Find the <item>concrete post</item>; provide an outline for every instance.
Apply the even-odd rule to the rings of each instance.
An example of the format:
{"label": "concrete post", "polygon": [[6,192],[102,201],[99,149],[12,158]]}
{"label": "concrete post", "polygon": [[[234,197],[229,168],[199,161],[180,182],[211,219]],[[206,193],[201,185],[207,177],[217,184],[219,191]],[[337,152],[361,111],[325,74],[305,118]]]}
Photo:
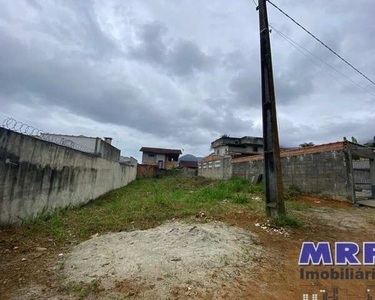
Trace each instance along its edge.
{"label": "concrete post", "polygon": [[264,167],[266,211],[267,216],[274,217],[285,215],[285,208],[283,196],[283,190],[281,166],[278,131],[276,111],[276,104],[274,87],[272,63],[270,39],[269,34],[269,29],[266,0],[258,0],[259,6],[260,50],[261,48],[261,77],[263,128]]}
{"label": "concrete post", "polygon": [[370,178],[372,194],[372,198],[375,199],[375,159],[370,159]]}

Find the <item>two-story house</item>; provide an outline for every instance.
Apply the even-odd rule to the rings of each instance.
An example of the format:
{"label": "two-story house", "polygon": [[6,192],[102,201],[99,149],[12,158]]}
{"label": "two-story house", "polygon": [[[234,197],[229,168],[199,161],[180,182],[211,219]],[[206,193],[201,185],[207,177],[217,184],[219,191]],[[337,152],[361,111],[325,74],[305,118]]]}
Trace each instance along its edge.
{"label": "two-story house", "polygon": [[181,150],[177,149],[166,149],[160,148],[142,147],[139,151],[143,152],[142,157],[142,164],[151,165],[155,165],[159,167],[159,169],[169,169],[173,167],[178,167],[178,161],[179,157],[182,153]]}
{"label": "two-story house", "polygon": [[211,143],[211,147],[214,151],[214,155],[230,155],[234,156],[239,155],[254,155],[259,154],[263,152],[263,138],[259,137],[243,136],[245,137],[239,138],[226,136],[222,136],[222,137],[216,140]]}

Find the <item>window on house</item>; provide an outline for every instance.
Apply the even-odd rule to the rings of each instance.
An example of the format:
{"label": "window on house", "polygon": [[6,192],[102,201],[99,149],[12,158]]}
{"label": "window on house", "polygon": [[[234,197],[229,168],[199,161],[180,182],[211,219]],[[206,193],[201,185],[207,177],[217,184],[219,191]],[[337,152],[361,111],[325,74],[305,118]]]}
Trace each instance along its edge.
{"label": "window on house", "polygon": [[208,168],[212,168],[212,162],[209,162],[208,164]]}
{"label": "window on house", "polygon": [[258,146],[253,146],[253,150],[254,152],[258,152]]}
{"label": "window on house", "polygon": [[148,154],[149,157],[155,157],[155,155],[153,154]]}
{"label": "window on house", "polygon": [[216,150],[216,154],[219,155],[220,154],[220,150],[218,150],[220,149]]}
{"label": "window on house", "polygon": [[220,161],[215,161],[215,166],[214,164],[215,168],[219,168],[220,166]]}

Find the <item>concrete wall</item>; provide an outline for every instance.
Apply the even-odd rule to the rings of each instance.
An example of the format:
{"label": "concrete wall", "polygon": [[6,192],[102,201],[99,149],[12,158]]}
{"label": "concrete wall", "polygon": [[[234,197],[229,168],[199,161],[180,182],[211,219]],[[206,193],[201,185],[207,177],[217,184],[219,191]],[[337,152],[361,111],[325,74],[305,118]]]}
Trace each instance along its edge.
{"label": "concrete wall", "polygon": [[198,175],[208,178],[215,179],[228,179],[232,177],[232,165],[230,162],[230,157],[226,156],[222,156],[212,155],[198,162]]}
{"label": "concrete wall", "polygon": [[263,146],[252,145],[248,145],[245,147],[241,147],[233,145],[225,145],[221,146],[218,146],[214,148],[214,154],[217,155],[225,155],[229,153],[236,153],[251,154],[255,154],[262,153],[263,151]]}
{"label": "concrete wall", "polygon": [[364,169],[369,170],[370,168],[370,160],[368,159],[361,159],[363,160],[358,160],[354,161],[353,159],[353,169]]}
{"label": "concrete wall", "polygon": [[180,174],[183,174],[184,170],[182,168],[170,170],[166,169],[159,169],[158,166],[143,164],[138,164],[137,169],[137,179],[144,178],[156,178],[166,176],[172,176]]}
{"label": "concrete wall", "polygon": [[217,155],[224,155],[228,153],[228,149],[229,147],[225,145],[220,146],[214,148],[214,153]]}
{"label": "concrete wall", "polygon": [[129,156],[131,157],[128,157],[120,156],[120,163],[122,164],[131,165],[137,167],[138,162],[136,158]]}
{"label": "concrete wall", "polygon": [[[349,162],[345,151],[341,150],[332,151],[298,155],[298,156],[281,157],[283,185],[286,187],[293,185],[298,187],[304,192],[324,195],[328,195],[334,198],[345,200],[351,198],[351,188],[349,175]],[[232,163],[232,176],[235,177],[245,178],[251,180],[259,175],[264,173],[264,160],[255,160],[253,161]]]}
{"label": "concrete wall", "polygon": [[371,160],[367,159],[365,160],[361,160],[353,161],[353,171],[355,186],[357,190],[371,190],[370,171],[370,161]]}
{"label": "concrete wall", "polygon": [[182,167],[182,175],[189,177],[193,177],[198,175],[198,169],[195,169],[186,167]]}
{"label": "concrete wall", "polygon": [[157,166],[144,164],[138,164],[137,167],[137,178],[148,178],[155,177],[156,175]]}
{"label": "concrete wall", "polygon": [[97,152],[102,158],[115,162],[119,162],[120,160],[120,155],[121,151],[112,145],[106,142],[99,138],[97,138],[99,141],[98,145],[99,147],[97,151]]}
{"label": "concrete wall", "polygon": [[[41,133],[41,135],[40,136],[49,141],[57,143],[57,144],[64,145],[64,140],[69,141],[71,141],[85,148],[87,148],[81,151],[92,153],[97,152],[95,151],[97,147],[97,138],[83,136],[79,136],[65,135],[59,134]],[[66,143],[66,146],[68,146],[69,143]]]}
{"label": "concrete wall", "polygon": [[[348,151],[351,155],[353,160],[361,159],[361,160],[365,159],[369,160],[369,173],[370,177],[371,191],[370,195],[372,196],[372,199],[375,199],[375,148],[371,147],[361,146],[363,145],[347,142],[347,146],[346,147]],[[354,164],[354,168],[356,166],[355,162]],[[355,176],[355,172],[353,172],[354,174],[354,178]],[[353,179],[356,180],[356,178]],[[353,197],[354,199],[354,194]]]}
{"label": "concrete wall", "polygon": [[0,127],[0,225],[5,225],[33,217],[43,212],[72,205],[77,206],[82,205],[112,190],[126,185],[136,178],[136,167],[124,165],[86,153],[11,131]]}
{"label": "concrete wall", "polygon": [[[284,186],[289,186],[293,185],[299,187],[303,192],[326,195],[342,200],[351,199],[352,195],[352,178],[349,154],[343,142],[339,142],[312,147],[289,150],[281,152],[282,173]],[[259,175],[264,173],[264,166],[263,155],[252,156],[233,159],[226,157],[215,155],[210,155],[199,162],[198,175],[209,178],[218,179],[227,179],[233,177],[245,178],[252,182],[256,181]],[[220,162],[220,167],[215,168],[215,162]]]}
{"label": "concrete wall", "polygon": [[156,165],[158,164],[158,160],[162,160],[163,161],[163,165],[164,167],[165,160],[166,158],[164,154],[158,154],[143,152],[142,155],[142,164]]}
{"label": "concrete wall", "polygon": [[[42,133],[41,135],[44,140],[50,141],[60,145],[65,146],[79,150],[85,152],[91,153],[106,159],[117,162],[120,160],[120,153],[121,151],[112,145],[106,142],[102,139],[98,137],[94,138],[94,137],[79,136],[65,135]],[[71,147],[69,144],[70,141],[82,147],[83,148]]]}
{"label": "concrete wall", "polygon": [[356,190],[371,190],[370,173],[370,168],[368,169],[353,169],[353,172]]}

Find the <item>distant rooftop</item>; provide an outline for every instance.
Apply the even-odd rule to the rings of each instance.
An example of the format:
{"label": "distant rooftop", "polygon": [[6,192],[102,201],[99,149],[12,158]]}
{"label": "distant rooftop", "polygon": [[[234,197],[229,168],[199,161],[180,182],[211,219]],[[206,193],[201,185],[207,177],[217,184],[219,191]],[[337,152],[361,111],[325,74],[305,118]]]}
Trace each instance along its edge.
{"label": "distant rooftop", "polygon": [[173,149],[157,148],[147,147],[143,147],[139,150],[142,152],[152,153],[157,154],[171,154],[178,155],[182,154],[181,150],[177,149]]}
{"label": "distant rooftop", "polygon": [[211,143],[211,147],[216,147],[224,145],[235,145],[241,147],[241,146],[252,145],[263,145],[263,138],[261,137],[244,136],[240,138],[236,137],[222,136]]}

